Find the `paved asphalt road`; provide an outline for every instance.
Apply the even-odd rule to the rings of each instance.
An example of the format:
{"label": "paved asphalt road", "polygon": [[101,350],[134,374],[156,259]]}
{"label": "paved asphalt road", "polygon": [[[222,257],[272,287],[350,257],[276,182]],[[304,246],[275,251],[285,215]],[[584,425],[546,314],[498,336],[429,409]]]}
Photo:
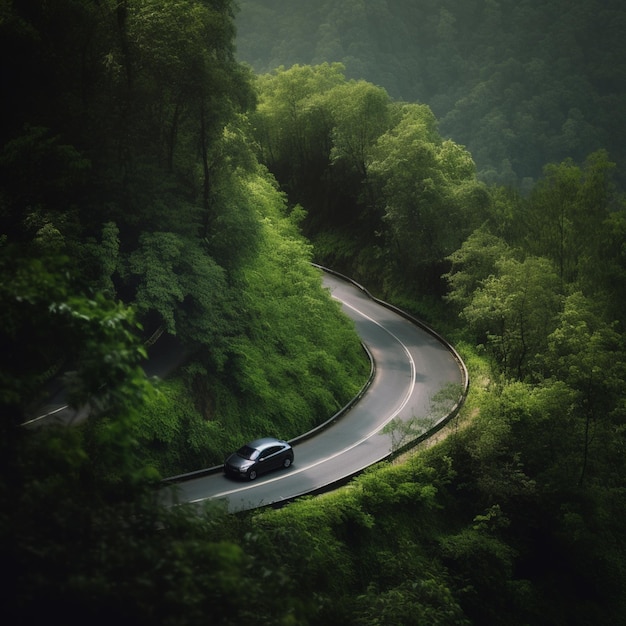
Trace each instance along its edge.
{"label": "paved asphalt road", "polygon": [[342,305],[344,311],[355,323],[357,331],[373,357],[375,364],[375,378],[358,402],[343,416],[318,434],[294,444],[295,460],[291,468],[264,475],[251,482],[243,482],[226,477],[221,473],[213,473],[181,482],[172,487],[179,502],[199,503],[209,499],[223,502],[230,512],[278,504],[305,494],[323,490],[329,485],[338,484],[371,465],[387,458],[391,450],[391,436],[381,434],[381,429],[393,419],[425,418],[429,415],[433,396],[450,384],[464,385],[464,376],[460,364],[448,347],[431,333],[373,299],[351,282],[325,272],[324,284]]}

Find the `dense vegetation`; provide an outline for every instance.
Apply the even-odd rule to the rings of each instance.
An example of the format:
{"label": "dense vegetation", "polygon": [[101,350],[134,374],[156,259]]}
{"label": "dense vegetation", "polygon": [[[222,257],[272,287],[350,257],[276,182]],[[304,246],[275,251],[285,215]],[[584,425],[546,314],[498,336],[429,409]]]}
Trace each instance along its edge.
{"label": "dense vegetation", "polygon": [[[180,2],[163,6],[161,2],[92,3],[68,1],[53,4],[33,3],[8,9],[1,25],[9,108],[1,123],[2,203],[0,210],[3,267],[5,298],[15,298],[27,281],[42,281],[35,263],[51,264],[68,276],[61,298],[98,296],[134,307],[144,340],[157,335],[175,336],[190,358],[180,380],[165,387],[167,403],[160,396],[150,402],[136,431],[147,459],[166,475],[222,462],[226,451],[263,432],[290,438],[327,419],[359,389],[370,369],[356,335],[327,293],[321,289],[319,272],[310,267],[311,249],[298,230],[298,211],[286,212],[285,199],[266,170],[256,161],[246,138],[246,116],[256,99],[249,73],[233,59],[233,27],[229,3]],[[25,355],[26,367],[37,367],[30,384],[20,377],[21,390],[14,409],[19,422],[44,378],[75,365],[71,360],[85,358],[68,350],[65,336],[42,330],[34,354]],[[34,321],[20,319],[29,308],[3,308],[3,327],[11,330],[4,355],[8,371],[20,372],[11,365]],[[32,297],[31,307],[46,307],[59,296],[43,292]],[[39,311],[37,325],[53,324]],[[17,55],[23,60],[19,69],[9,61]],[[181,402],[180,395],[192,395],[194,402]],[[300,323],[313,315],[317,325]]]}
{"label": "dense vegetation", "polygon": [[238,18],[238,56],[261,74],[296,64],[344,63],[348,78],[365,79],[386,89],[394,99],[429,104],[438,119],[442,135],[468,147],[477,163],[481,180],[529,189],[546,162],[558,162],[570,156],[580,163],[591,152],[605,147],[620,166],[618,178],[624,186],[626,110],[626,44],[623,37],[626,9],[619,0],[554,0],[548,3],[530,0],[396,0],[392,2],[352,0],[284,3],[273,0],[241,0]]}
{"label": "dense vegetation", "polygon": [[[614,179],[615,167],[604,150],[592,152],[579,164],[570,159],[544,166],[543,175],[527,196],[477,182],[471,154],[437,134],[434,117],[426,106],[393,102],[379,86],[340,78],[341,65],[280,68],[259,78],[259,104],[253,119],[261,154],[284,188],[310,211],[304,227],[314,242],[318,258],[366,281],[385,297],[449,330],[471,363],[473,390],[465,414],[475,416],[470,427],[453,432],[443,444],[400,467],[374,471],[341,495],[291,505],[287,511],[259,514],[253,522],[289,549],[279,555],[292,564],[298,590],[314,572],[309,592],[316,597],[316,615],[330,623],[428,623],[587,624],[624,617],[623,571],[624,443],[626,370],[624,356],[625,205]],[[309,567],[302,578],[297,565],[309,553]],[[306,175],[315,166],[318,185],[308,185]],[[293,119],[302,134],[291,133]]]}
{"label": "dense vegetation", "polygon": [[[60,1],[1,4],[2,73],[11,97],[0,125],[1,424],[0,549],[6,571],[2,612],[8,624],[31,624],[42,612],[65,623],[192,624],[546,624],[622,623],[626,614],[624,438],[626,426],[624,316],[626,208],[619,190],[620,156],[608,142],[585,144],[546,165],[524,195],[479,179],[472,152],[441,134],[434,107],[400,100],[344,63],[301,64],[255,76],[235,60],[232,4],[227,0]],[[444,441],[397,464],[374,468],[342,490],[273,510],[232,517],[219,508],[162,508],[154,494],[161,475],[213,463],[234,442],[260,431],[292,436],[325,418],[358,388],[366,370],[358,338],[320,283],[311,259],[331,264],[446,331],[466,357],[472,376],[471,395]],[[18,428],[45,383],[63,370],[73,404],[92,403],[94,415],[79,428]],[[176,375],[155,386],[142,372],[147,340],[162,333],[177,340],[189,358]],[[486,37],[490,27],[484,11],[454,17]],[[589,75],[619,100],[620,91],[589,64]],[[434,3],[423,3],[425,34],[432,16],[447,17]],[[365,3],[340,5],[355,19],[365,14]],[[484,81],[495,80],[492,65],[484,65]],[[506,45],[505,31],[497,31],[493,44]],[[531,17],[536,3],[521,3]]]}

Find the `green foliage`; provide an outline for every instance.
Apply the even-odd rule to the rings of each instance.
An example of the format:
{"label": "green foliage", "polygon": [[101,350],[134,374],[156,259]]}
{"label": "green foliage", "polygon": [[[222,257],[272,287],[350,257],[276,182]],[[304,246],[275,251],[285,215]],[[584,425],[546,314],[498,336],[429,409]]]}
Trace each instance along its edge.
{"label": "green foliage", "polygon": [[114,304],[97,294],[92,300],[79,296],[71,296],[64,302],[52,302],[49,307],[50,314],[60,317],[63,325],[69,327],[68,334],[76,336],[73,352],[76,356],[76,369],[67,373],[66,382],[69,401],[75,408],[88,401],[96,410],[106,410],[117,406],[128,407],[139,390],[125,388],[124,383],[132,376],[139,379],[144,376],[139,364],[147,356],[143,346],[139,344],[137,332],[140,327],[135,321],[133,312],[120,303]]}
{"label": "green foliage", "polygon": [[138,290],[137,301],[139,308],[144,312],[156,308],[164,322],[166,329],[171,333],[175,334],[174,310],[186,295],[180,285],[178,266],[180,257],[185,250],[185,244],[183,240],[172,233],[148,233],[143,235],[140,243],[141,247],[130,259],[130,272],[141,277],[143,281]]}
{"label": "green foliage", "polygon": [[514,253],[502,239],[490,233],[488,229],[481,227],[469,235],[458,250],[449,255],[448,259],[452,265],[450,272],[445,275],[449,285],[449,293],[445,299],[460,307],[467,306],[471,301],[476,290],[482,282],[496,273],[496,263],[514,255]]}
{"label": "green foliage", "polygon": [[579,292],[567,297],[557,328],[549,336],[546,360],[551,374],[574,390],[573,412],[584,425],[583,448],[579,481],[581,484],[587,477],[588,465],[596,469],[592,473],[597,480],[598,465],[602,466],[602,457],[614,455],[612,442],[620,436],[622,417],[621,397],[626,377],[626,373],[621,356],[624,350],[623,339],[616,330],[617,324],[608,324],[597,313],[593,304]]}
{"label": "green foliage", "polygon": [[524,231],[527,238],[526,247],[531,251],[552,260],[561,280],[570,283],[577,281],[585,282],[588,289],[593,290],[602,274],[601,268],[595,269],[589,260],[600,257],[605,240],[605,221],[612,211],[611,174],[614,164],[609,162],[607,152],[599,151],[588,156],[583,167],[576,166],[571,159],[559,164],[550,164],[546,166],[543,177],[534,188],[525,214],[526,226]]}
{"label": "green foliage", "polygon": [[191,392],[179,378],[160,382],[157,386],[157,393],[147,400],[134,426],[134,435],[139,443],[138,455],[142,463],[156,468],[162,476],[171,476],[209,466],[217,463],[216,459],[222,459],[226,451],[236,445],[233,441],[234,437],[226,432],[221,422],[206,420],[194,405]]}
{"label": "green foliage", "polygon": [[139,248],[129,258],[129,272],[138,277],[139,282],[135,298],[139,311],[144,314],[155,310],[168,333],[176,335],[179,324],[183,326],[185,340],[212,343],[211,331],[218,327],[221,314],[222,300],[226,287],[223,270],[196,243],[170,232],[154,232],[141,235]]}
{"label": "green foliage", "polygon": [[432,560],[417,538],[430,534],[432,515],[437,508],[437,489],[431,484],[438,481],[427,467],[416,463],[409,468],[384,466],[361,477],[348,488],[313,499],[304,499],[281,510],[256,514],[252,521],[257,535],[271,541],[272,560],[285,563],[297,595],[308,600],[305,604],[307,620],[323,620],[327,623],[368,624],[380,623],[380,612],[390,617],[402,615],[412,623],[421,618],[431,617],[437,623],[464,623],[462,614],[449,586],[445,572],[436,561]]}
{"label": "green foliage", "polygon": [[262,243],[259,255],[250,265],[242,269],[240,280],[245,287],[245,332],[233,338],[229,344],[231,367],[229,373],[239,390],[241,415],[247,415],[244,434],[257,436],[264,431],[292,438],[332,416],[358,390],[365,380],[367,363],[353,328],[327,292],[320,289],[320,273],[310,265],[310,247],[299,234],[294,214],[285,217],[282,197],[267,178],[257,177],[249,180],[250,196],[256,199],[258,212],[262,225]]}
{"label": "green foliage", "polygon": [[[460,602],[464,615],[470,618],[470,623],[497,623],[503,615],[511,613],[511,606],[522,605],[524,597],[515,598],[515,591],[511,582],[513,576],[514,550],[479,524],[471,528],[465,528],[458,534],[445,537],[441,545],[443,563],[453,572],[453,583],[455,588],[459,590]],[[485,592],[489,593],[490,603],[485,603]]]}
{"label": "green foliage", "polygon": [[[257,78],[254,95],[250,72],[235,61],[232,2],[134,0],[96,3],[60,0],[54,3],[3,3],[0,31],[7,104],[0,126],[0,300],[2,443],[0,557],[11,575],[1,605],[11,623],[31,623],[42,607],[68,624],[98,621],[153,624],[311,623],[576,624],[624,622],[625,606],[623,333],[624,204],[612,185],[613,166],[601,143],[623,160],[622,131],[603,137],[598,118],[620,119],[619,46],[588,46],[586,22],[605,27],[606,42],[616,42],[622,10],[610,5],[507,3],[344,3],[295,6],[311,18],[293,54],[304,55],[317,30],[343,64],[298,65]],[[441,290],[440,275],[447,272],[450,301],[462,311],[464,345],[473,385],[463,418],[443,443],[401,464],[373,467],[343,490],[248,516],[228,516],[219,506],[162,508],[154,492],[158,476],[216,464],[237,442],[262,433],[293,437],[326,419],[359,390],[369,368],[352,325],[322,286],[301,228],[316,238],[315,253],[404,303]],[[78,428],[18,429],[45,383],[67,369],[71,403],[94,407],[91,419]],[[182,373],[152,389],[139,366],[145,356],[139,320],[151,331],[163,325],[195,351]],[[476,182],[474,160],[485,179],[511,185],[540,171],[546,157],[553,161],[527,199]],[[361,79],[380,50],[390,91]],[[391,102],[410,77],[429,105]],[[445,389],[433,407],[434,420],[448,409],[455,395]],[[430,53],[426,64],[411,58],[416,47]],[[417,23],[410,48],[402,41]],[[272,173],[256,165],[255,151]],[[259,111],[247,115],[258,94]]]}
{"label": "green foliage", "polygon": [[[499,623],[505,615],[510,623],[549,623],[560,620],[585,623],[608,610],[614,616],[623,614],[623,594],[607,587],[600,591],[595,582],[617,574],[612,553],[615,548],[614,533],[623,534],[605,516],[624,506],[620,496],[610,503],[603,498],[614,492],[612,487],[596,485],[591,490],[577,487],[582,458],[584,425],[572,410],[576,395],[561,382],[549,382],[539,387],[515,382],[492,386],[492,392],[482,398],[479,417],[471,426],[443,444],[444,448],[433,457],[450,452],[455,471],[450,487],[453,498],[446,519],[463,521],[463,531],[443,538],[446,563],[460,593],[459,598],[466,615],[482,623]],[[573,533],[577,514],[591,524]],[[494,590],[494,603],[484,604],[486,586]],[[572,586],[578,590],[580,584],[589,590],[583,597],[572,596]],[[588,541],[597,551],[591,567]],[[608,524],[609,539],[596,524]],[[599,547],[606,540],[607,551]]]}
{"label": "green foliage", "polygon": [[349,528],[354,531],[371,526],[371,521],[359,508],[357,503],[350,500],[333,498],[320,504],[303,502],[296,510],[284,509],[271,516],[260,516],[252,526],[265,536],[274,547],[281,546],[270,562],[275,566],[282,561],[290,577],[300,585],[306,585],[301,596],[306,597],[310,594],[316,597],[317,611],[325,600],[324,596],[333,588],[340,592],[349,588],[355,575],[349,552],[341,538],[336,532],[336,527]]}
{"label": "green foliage", "polygon": [[[137,303],[140,317],[150,325],[160,323],[193,343],[203,336],[208,344],[215,340],[207,330],[222,314],[224,302],[215,296],[227,292],[221,268],[229,269],[255,247],[256,221],[249,204],[242,201],[237,169],[255,168],[251,150],[242,141],[246,109],[254,104],[250,73],[234,60],[232,7],[229,1],[211,4],[189,0],[163,4],[149,0],[134,0],[121,4],[107,1],[96,5],[82,2],[34,3],[30,8],[12,3],[5,8],[2,25],[7,92],[13,93],[11,109],[1,126],[2,204],[0,208],[0,231],[12,241],[36,241],[39,246],[64,251],[74,262],[74,272],[84,289],[95,288]],[[15,52],[23,59],[25,74],[34,78],[26,84],[8,65]]]}
{"label": "green foliage", "polygon": [[547,335],[552,329],[560,302],[557,278],[547,260],[539,258],[528,258],[522,262],[512,259],[499,260],[496,264],[496,274],[484,280],[474,293],[471,302],[463,311],[463,317],[480,338],[484,338],[490,351],[494,356],[505,374],[522,378],[533,370],[533,359],[545,348]]}
{"label": "green foliage", "polygon": [[378,139],[368,169],[379,190],[380,201],[384,208],[384,216],[390,235],[387,245],[392,252],[395,265],[402,265],[405,283],[416,283],[429,287],[428,278],[441,259],[456,248],[476,218],[467,211],[472,208],[467,202],[471,186],[476,187],[473,161],[466,150],[450,141],[442,141],[436,130],[436,120],[431,110],[423,105],[406,105],[401,108],[400,121]]}
{"label": "green foliage", "polygon": [[471,623],[463,617],[462,610],[456,602],[446,585],[435,578],[425,578],[417,582],[404,582],[392,589],[381,591],[374,585],[369,587],[366,594],[358,596],[354,605],[355,619],[354,624],[360,626],[376,626],[380,624],[394,623],[417,626],[424,623],[437,624],[454,624],[459,625]]}
{"label": "green foliage", "polygon": [[98,290],[110,297],[115,297],[116,293],[114,277],[120,272],[120,250],[119,229],[114,222],[108,222],[103,225],[101,237],[99,242],[86,242],[82,248],[83,257],[82,262],[93,266],[92,274],[85,269],[85,278],[91,285],[95,285]]}
{"label": "green foliage", "polygon": [[280,66],[342,62],[348,79],[365,80],[381,86],[396,100],[427,103],[439,118],[442,135],[468,147],[482,179],[492,184],[525,188],[540,176],[545,162],[560,161],[569,156],[578,161],[604,145],[618,163],[622,185],[624,166],[624,69],[626,61],[621,32],[624,21],[624,7],[617,1],[588,0],[535,2],[469,0],[463,3],[448,0],[416,3],[409,0],[397,0],[392,4],[381,2],[322,1],[313,6],[294,3],[281,7],[271,0],[242,0],[237,18],[239,58],[251,64],[258,73],[269,72]]}
{"label": "green foliage", "polygon": [[[99,294],[89,297],[73,293],[74,287],[63,270],[66,263],[63,258],[55,257],[40,258],[17,246],[4,244],[0,250],[0,272],[2,276],[2,292],[3,311],[2,338],[4,361],[2,368],[3,406],[19,407],[22,413],[29,402],[36,401],[41,386],[60,371],[61,367],[69,368],[66,378],[68,401],[76,408],[88,402],[98,411],[134,406],[137,396],[146,390],[141,380],[144,376],[139,364],[146,354],[138,339],[140,329],[134,311],[121,303],[112,302]],[[129,378],[135,382],[127,386]]]}
{"label": "green foliage", "polygon": [[366,165],[369,159],[369,153],[375,142],[388,127],[389,123],[389,96],[384,89],[363,81],[345,83],[335,88],[327,95],[335,123],[333,130],[333,146],[331,150],[331,159],[336,160],[342,159],[362,177],[367,178]]}
{"label": "green foliage", "polygon": [[[92,454],[85,454],[77,429],[61,429],[29,440],[19,449],[25,456],[19,474],[12,473],[12,484],[2,481],[1,539],[0,548],[4,565],[20,576],[2,590],[3,615],[13,623],[27,623],[37,619],[43,601],[49,616],[62,616],[65,624],[115,620],[120,623],[169,624],[230,624],[239,619],[251,619],[251,611],[260,624],[278,622],[290,610],[278,569],[269,569],[266,563],[257,562],[238,535],[237,522],[215,507],[202,511],[188,507],[165,508],[155,505],[154,491],[145,479],[130,483],[127,475],[112,488],[104,488]],[[101,441],[96,460],[107,452]],[[263,566],[268,576],[265,580],[259,573]]]}
{"label": "green foliage", "polygon": [[[38,258],[22,258],[20,248],[1,241],[0,254],[2,277],[1,287],[2,315],[2,352],[1,383],[3,405],[18,407],[37,390],[37,386],[46,380],[48,370],[54,371],[61,354],[54,335],[50,336],[49,329],[45,324],[48,316],[47,307],[51,301],[67,298],[67,289],[65,281],[52,271],[50,265]],[[61,267],[63,260],[54,259]],[[10,419],[17,419],[14,414]]]}
{"label": "green foliage", "polygon": [[318,66],[295,66],[289,69],[281,67],[271,74],[258,77],[259,105],[252,121],[260,159],[276,177],[288,195],[291,203],[305,205],[309,214],[308,220],[315,221],[316,217],[311,211],[313,203],[324,210],[324,215],[332,215],[337,202],[327,187],[333,187],[333,181],[329,171],[333,133],[336,126],[334,104],[337,92],[346,83],[341,64],[323,64]]}
{"label": "green foliage", "polygon": [[[387,290],[419,288],[438,293],[441,258],[455,249],[485,213],[490,201],[486,189],[476,181],[474,163],[466,149],[439,136],[434,113],[425,105],[393,103],[384,90],[364,81],[346,81],[339,66],[323,66],[280,68],[258,79],[260,105],[254,119],[260,157],[276,177],[292,203],[300,203],[308,209],[303,229],[316,243],[316,257],[327,265],[332,260],[342,262],[349,252],[345,247],[350,238],[355,251],[348,272],[358,278],[362,275]],[[329,249],[329,238],[338,238],[345,243],[336,250]]]}

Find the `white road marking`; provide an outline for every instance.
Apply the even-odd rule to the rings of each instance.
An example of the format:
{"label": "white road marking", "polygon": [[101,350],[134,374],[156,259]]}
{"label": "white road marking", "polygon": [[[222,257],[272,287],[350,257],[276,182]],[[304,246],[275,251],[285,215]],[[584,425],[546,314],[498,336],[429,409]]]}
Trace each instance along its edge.
{"label": "white road marking", "polygon": [[[330,456],[326,457],[306,466],[276,477],[264,480],[262,484],[266,484],[284,479],[295,474],[303,472],[335,458],[353,449],[380,432],[381,429],[395,418],[404,408],[407,405],[416,385],[416,367],[413,359],[406,345],[394,334],[377,321],[353,306],[342,300],[342,303],[366,319],[374,323],[391,336],[402,346],[408,358],[411,369],[411,383],[400,406],[387,418],[383,424],[360,439],[347,447]],[[187,501],[194,504],[210,499],[218,498],[245,491],[254,488],[254,485],[248,484],[243,486],[222,492],[209,496]]]}

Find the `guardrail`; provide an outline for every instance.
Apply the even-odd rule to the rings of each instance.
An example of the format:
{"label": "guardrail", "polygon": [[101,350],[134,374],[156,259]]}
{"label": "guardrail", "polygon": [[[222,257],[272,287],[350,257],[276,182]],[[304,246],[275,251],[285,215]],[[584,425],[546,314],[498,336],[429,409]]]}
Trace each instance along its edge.
{"label": "guardrail", "polygon": [[445,346],[450,352],[458,363],[463,378],[462,391],[457,401],[447,414],[442,417],[426,431],[391,453],[388,458],[398,455],[430,437],[440,430],[458,414],[464,403],[469,389],[470,379],[468,370],[461,356],[451,343],[426,323],[403,310],[374,296],[367,288],[351,278],[341,273],[317,264],[313,263],[314,266],[323,271],[336,276],[354,285],[372,300],[407,319],[427,332]]}
{"label": "guardrail", "polygon": [[[357,395],[352,398],[348,404],[347,404],[326,421],[307,432],[293,439],[289,440],[290,445],[294,445],[312,437],[330,426],[344,415],[359,401],[371,384],[375,375],[375,364],[369,349],[362,342],[362,346],[367,355],[370,362],[370,373],[368,379]],[[223,464],[162,479],[163,483],[176,483],[213,474],[223,472]]]}
{"label": "guardrail", "polygon": [[[458,414],[466,398],[470,382],[467,367],[454,347],[442,336],[424,322],[393,305],[373,296],[365,287],[352,279],[338,272],[317,264],[311,264],[322,271],[336,276],[352,284],[377,303],[393,311],[421,328],[430,334],[443,344],[451,353],[459,365],[463,377],[462,392],[459,398],[448,414],[439,419],[433,426],[423,433],[389,454],[387,458],[391,458],[407,450],[430,437],[441,429]],[[344,415],[359,401],[374,380],[376,366],[373,358],[366,345],[362,344],[370,362],[370,374],[367,381],[356,396],[346,405],[326,421],[307,432],[289,441],[292,446],[314,436],[334,423]],[[223,464],[162,479],[162,483],[171,484],[222,472]],[[337,487],[339,483],[333,483],[313,493],[317,493]],[[350,476],[339,481],[343,484],[355,476]]]}

